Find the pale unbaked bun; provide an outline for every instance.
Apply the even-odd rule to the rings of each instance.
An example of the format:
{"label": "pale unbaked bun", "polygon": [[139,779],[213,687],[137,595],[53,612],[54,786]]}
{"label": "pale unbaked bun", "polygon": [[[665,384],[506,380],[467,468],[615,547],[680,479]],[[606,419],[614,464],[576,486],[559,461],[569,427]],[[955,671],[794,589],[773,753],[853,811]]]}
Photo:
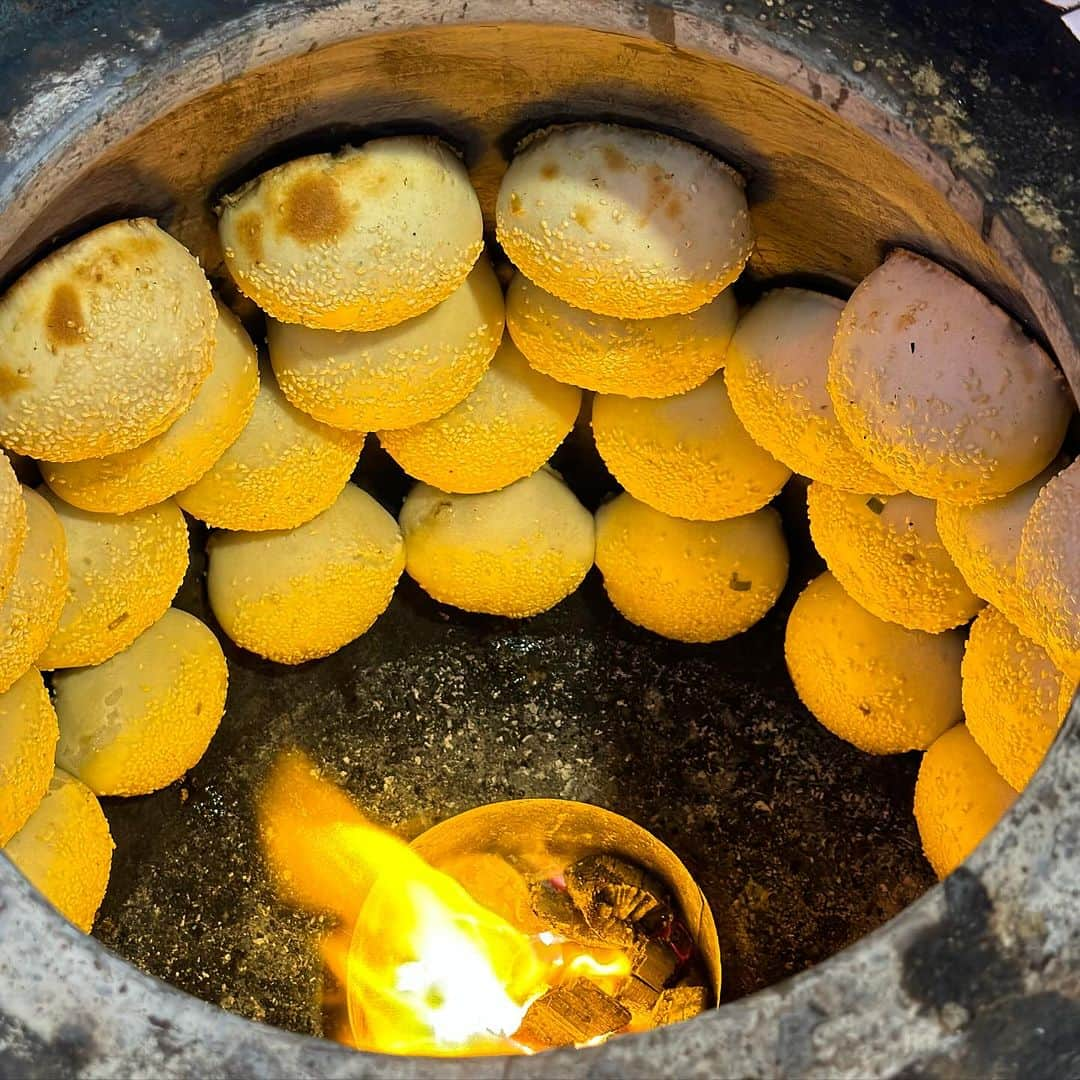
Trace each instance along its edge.
{"label": "pale unbaked bun", "polygon": [[808,487],[807,500],[812,540],[834,576],[857,602],[877,617],[910,628],[936,633],[968,622],[984,604],[968,587],[937,533],[935,502],[907,493],[885,496],[849,493],[816,481]]}
{"label": "pale unbaked bun", "polygon": [[58,628],[35,663],[43,670],[99,664],[129,645],[165,613],[184,578],[188,565],[188,531],[183,515],[172,500],[125,515],[107,515],[78,510],[45,488],[41,490],[63,525],[68,551],[68,591]]}
{"label": "pale unbaked bun", "polygon": [[751,253],[753,238],[742,178],[732,168],[693,145],[659,133],[606,124],[582,123],[537,133],[512,160],[501,184],[496,205],[497,237],[508,257],[533,283],[577,307],[620,318],[652,318],[690,312],[707,303],[737,278]]}
{"label": "pale unbaked bun", "polygon": [[863,458],[839,424],[827,388],[828,360],[843,302],[828,295],[797,288],[782,288],[769,293],[741,316],[727,351],[724,374],[733,407],[752,438],[795,472],[845,490],[872,493],[895,493],[902,489]]}
{"label": "pale unbaked bun", "polygon": [[958,724],[940,736],[927,751],[922,760],[915,789],[914,812],[925,854],[938,877],[943,879],[955,870],[974,850],[1015,801],[1016,793],[997,772],[964,725]]}
{"label": "pale unbaked bun", "polygon": [[749,514],[768,503],[790,478],[791,471],[753,441],[733,411],[722,373],[717,373],[696,389],[671,397],[656,400],[599,394],[592,405],[592,426],[597,450],[616,480],[635,498],[666,514],[687,519],[713,521]]}
{"label": "pale unbaked bun", "polygon": [[1080,463],[1079,459],[1048,481],[1036,499],[1023,528],[1017,562],[1017,579],[1027,614],[1026,624],[1032,628],[1034,637],[1046,648],[1057,665],[1073,679],[1080,679]]}
{"label": "pale unbaked bun", "polygon": [[352,484],[347,484],[333,505],[312,520],[292,530],[255,533],[215,533],[210,540],[207,584],[211,606],[223,630],[237,645],[280,663],[295,664],[328,655],[366,632],[389,603],[404,564],[404,546],[396,522],[374,499]]}
{"label": "pale unbaked bun", "polygon": [[27,821],[47,792],[53,769],[54,752],[58,736],[57,719],[42,677],[36,669],[31,669],[0,695],[0,848],[4,845]]}
{"label": "pale unbaked bun", "polygon": [[1004,312],[966,282],[926,259],[903,250],[894,252],[858,286],[841,315],[829,364],[829,391],[839,422],[860,452],[906,490],[930,498],[971,504],[1005,494],[1038,474],[1057,454],[1074,406],[1062,377],[1044,351]]}
{"label": "pale unbaked bun", "polygon": [[163,433],[135,448],[105,457],[70,463],[41,462],[42,475],[50,487],[66,501],[83,509],[107,513],[125,513],[158,503],[195,483],[219,458],[240,433],[250,416],[258,389],[258,365],[255,347],[237,318],[219,302],[217,318],[213,367],[187,410]]}
{"label": "pale unbaked bun", "polygon": [[6,455],[0,450],[0,603],[6,597],[13,583],[28,530],[25,505],[17,477]]}
{"label": "pale unbaked bun", "polygon": [[55,512],[46,500],[30,488],[23,487],[23,494],[29,527],[14,583],[6,599],[0,606],[0,692],[4,691],[26,672],[46,647],[56,630],[67,598],[68,578],[67,544],[63,527]]}
{"label": "pale unbaked bun", "polygon": [[446,492],[479,493],[495,490],[533,473],[545,463],[573,427],[581,405],[581,390],[558,382],[532,369],[511,340],[506,336],[477,385],[467,397],[443,416],[408,428],[379,432],[380,443],[409,475]]}
{"label": "pale unbaked bun", "polygon": [[737,319],[737,304],[730,290],[724,290],[713,300],[690,313],[656,318],[621,318],[593,313],[567,303],[516,273],[507,291],[506,324],[515,343],[534,368],[560,381],[608,394],[653,398],[670,396],[698,386],[724,364],[725,353]]}
{"label": "pale unbaked bun", "polygon": [[686,521],[666,515],[623,493],[600,508],[596,516],[596,563],[603,575],[605,590],[617,610],[631,622],[669,638],[687,642],[709,642],[723,640],[750,628],[773,607],[786,582],[789,555],[777,512],[769,507],[745,516],[717,522]]}
{"label": "pale unbaked bun", "polygon": [[216,637],[199,619],[173,607],[123,651],[97,666],[55,674],[53,684],[60,733],[56,761],[98,795],[130,796],[150,793],[175,781],[199,761],[217,729],[224,710],[228,679],[226,661]]}
{"label": "pale unbaked bun", "polygon": [[354,469],[363,446],[364,433],[341,430],[319,422],[289,403],[268,368],[263,369],[252,415],[239,435],[197,483],[176,495],[176,502],[188,513],[212,526],[233,530],[289,529],[309,520],[334,502]]}
{"label": "pale unbaked bun", "polygon": [[[1058,460],[1033,479],[1004,496],[974,505],[937,502],[936,519],[937,529],[943,543],[973,592],[995,607],[1019,628],[1028,627],[1029,616],[1017,579],[1016,563],[1023,527],[1038,495],[1048,481],[1063,465]],[[1035,630],[1025,629],[1028,636],[1034,636]]]}
{"label": "pale unbaked bun", "polygon": [[1024,788],[1042,761],[1063,720],[1069,704],[1063,691],[1066,680],[1042,647],[1024,636],[1002,613],[988,607],[973,621],[962,664],[964,714],[969,732],[1005,780],[1018,791]]}
{"label": "pale unbaked bun", "polygon": [[828,571],[810,583],[795,602],[786,627],[785,653],[788,669],[800,699],[820,723],[837,736],[869,753],[890,754],[926,748],[937,736],[961,719],[961,662],[965,640],[957,630],[934,635],[881,620],[858,605]]}
{"label": "pale unbaked bun", "polygon": [[24,274],[0,300],[0,441],[17,452],[54,461],[70,461],[110,454],[137,446],[161,432],[185,410],[211,369],[215,314],[209,283],[194,256],[147,218],[108,224],[66,245]]}
{"label": "pale unbaked bun", "polygon": [[488,258],[481,256],[463,284],[436,307],[392,327],[370,332],[338,332],[270,321],[267,331],[270,357],[278,384],[292,404],[326,424],[361,431],[405,427],[441,416],[463,399],[474,387],[486,369],[502,337],[504,324],[502,291]]}
{"label": "pale unbaked bun", "polygon": [[48,792],[24,826],[9,841],[3,851],[14,864],[59,912],[83,932],[89,933],[107,888],[114,845],[105,816],[94,794],[83,784],[60,768],[55,768],[48,786]]}
{"label": "pale unbaked bun", "polygon": [[372,140],[360,147],[302,158],[271,169],[223,200],[220,212],[220,236],[228,269],[240,289],[276,320],[325,329],[370,331],[390,326],[417,315],[446,299],[462,284],[482,249],[483,216],[464,165],[444,143],[429,136],[398,136]]}
{"label": "pale unbaked bun", "polygon": [[573,592],[581,583],[594,561],[594,520],[559,477],[545,468],[496,492],[474,495],[447,494],[426,484],[417,484],[406,499],[399,517],[406,544],[406,571],[430,595],[440,602],[468,611],[523,618],[549,609]]}

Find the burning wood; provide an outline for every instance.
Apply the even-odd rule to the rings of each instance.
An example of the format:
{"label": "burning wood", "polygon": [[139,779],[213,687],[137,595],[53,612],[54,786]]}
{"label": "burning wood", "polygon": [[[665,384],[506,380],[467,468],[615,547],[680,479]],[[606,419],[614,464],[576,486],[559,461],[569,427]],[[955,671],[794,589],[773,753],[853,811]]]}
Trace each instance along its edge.
{"label": "burning wood", "polygon": [[548,992],[531,1005],[520,1028],[515,1036],[515,1040],[534,1050],[585,1044],[610,1035],[626,1027],[631,1022],[631,1012],[615,998],[601,990],[596,984],[585,978],[577,978]]}

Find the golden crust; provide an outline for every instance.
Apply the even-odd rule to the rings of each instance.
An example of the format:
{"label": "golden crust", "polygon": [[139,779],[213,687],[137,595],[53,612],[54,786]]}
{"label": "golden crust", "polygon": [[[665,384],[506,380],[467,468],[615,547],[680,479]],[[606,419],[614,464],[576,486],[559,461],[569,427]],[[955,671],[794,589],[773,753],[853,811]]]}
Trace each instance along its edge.
{"label": "golden crust", "polygon": [[668,515],[695,520],[715,521],[749,514],[767,504],[790,478],[790,470],[752,440],[733,411],[722,372],[695,389],[673,397],[654,400],[599,394],[593,402],[592,424],[597,450],[614,477],[633,497]]}
{"label": "golden crust", "polygon": [[1000,776],[978,746],[964,725],[958,724],[940,736],[924,755],[915,789],[914,812],[926,856],[938,877],[943,879],[955,870],[977,847],[1015,800],[1017,794]]}
{"label": "golden crust", "polygon": [[7,456],[0,449],[0,604],[4,601],[13,583],[28,530],[25,503],[22,496],[20,484]]}
{"label": "golden crust", "polygon": [[374,139],[360,147],[302,158],[271,169],[224,200],[220,212],[220,237],[228,269],[240,289],[275,320],[323,329],[369,331],[384,328],[421,314],[450,296],[464,280],[483,249],[481,209],[463,164],[443,142],[425,135]]}
{"label": "golden crust", "polygon": [[175,781],[199,761],[217,729],[224,710],[228,680],[227,664],[216,637],[200,620],[173,607],[123,651],[98,666],[59,673],[52,679],[60,734],[56,761],[98,795],[137,795],[150,793]]}
{"label": "golden crust", "polygon": [[176,502],[188,513],[212,526],[232,530],[256,531],[293,528],[311,519],[334,503],[355,468],[364,440],[364,433],[341,430],[317,421],[289,403],[269,370],[264,369],[252,414],[240,434],[197,483],[177,495]]}
{"label": "golden crust", "polygon": [[1024,636],[1002,613],[988,607],[973,621],[962,664],[964,714],[969,732],[1004,779],[1018,791],[1023,789],[1039,766],[1062,723],[1067,709],[1065,679],[1043,648]]}
{"label": "golden crust", "polygon": [[4,846],[27,821],[47,793],[53,770],[53,759],[58,733],[56,716],[44,683],[38,671],[31,669],[0,695],[0,847]]}
{"label": "golden crust", "polygon": [[67,543],[62,525],[49,503],[30,488],[23,488],[29,531],[14,583],[0,609],[0,692],[5,691],[26,672],[46,647],[56,630],[67,598],[68,574]]}
{"label": "golden crust", "polygon": [[534,615],[553,607],[578,587],[593,564],[594,528],[592,517],[561,479],[547,469],[543,469],[496,492],[472,495],[449,494],[425,484],[417,484],[406,499],[399,518],[406,542],[406,572],[437,601],[468,611],[519,618]]}
{"label": "golden crust", "polygon": [[87,786],[57,767],[49,783],[47,794],[23,828],[12,838],[3,850],[15,865],[58,911],[82,931],[88,934],[107,888],[114,845],[106,819],[96,798]]}
{"label": "golden crust", "polygon": [[604,578],[605,591],[618,611],[631,622],[671,639],[690,642],[720,641],[749,629],[773,607],[787,579],[788,553],[778,513],[771,508],[719,522],[688,521],[668,516],[623,493],[600,508],[596,516],[596,563]]}
{"label": "golden crust", "polygon": [[182,582],[188,566],[188,531],[183,515],[172,500],[125,515],[106,515],[77,510],[43,487],[41,491],[57,515],[66,535],[69,564],[68,594],[59,625],[36,664],[44,670],[100,664],[126,647],[165,613]]}
{"label": "golden crust", "polygon": [[881,620],[858,605],[828,571],[809,583],[796,602],[788,619],[785,646],[787,666],[798,695],[815,718],[832,733],[868,753],[889,754],[927,748],[941,733],[961,719],[961,662],[964,638],[958,631],[930,634]]}
{"label": "golden crust", "polygon": [[906,627],[936,633],[968,622],[984,604],[969,588],[937,533],[935,503],[908,493],[884,496],[847,493],[816,481],[809,486],[807,498],[812,540],[834,576],[858,604],[880,618]]}
{"label": "golden crust", "polygon": [[0,300],[0,442],[21,453],[58,462],[104,456],[134,447],[161,433],[185,410],[211,369],[216,315],[208,281],[193,255],[147,218],[108,224],[70,243],[26,272]]}
{"label": "golden crust", "polygon": [[531,281],[574,306],[620,318],[653,318],[691,312],[712,300],[738,277],[753,248],[752,230],[742,180],[729,166],[694,146],[662,134],[608,124],[587,124],[552,128],[530,140],[510,164],[500,187],[496,209],[497,237],[508,257]]}
{"label": "golden crust", "polygon": [[1045,647],[1059,667],[1074,679],[1080,679],[1080,523],[1080,460],[1077,460],[1046,483],[1036,499],[1022,531],[1017,563],[1017,578],[1027,615],[1026,624],[1032,628],[1034,637]]}
{"label": "golden crust", "polygon": [[662,398],[695,388],[722,367],[737,317],[737,304],[730,290],[724,290],[713,300],[690,313],[656,318],[622,318],[600,315],[570,305],[517,273],[508,288],[506,315],[509,334],[533,367],[557,380],[606,394],[620,394],[629,397]]}
{"label": "golden crust", "polygon": [[126,513],[153,505],[193,485],[212,466],[239,435],[251,415],[258,390],[258,365],[255,347],[237,318],[218,302],[213,368],[188,408],[165,432],[135,448],[105,457],[70,463],[40,463],[44,480],[64,500],[82,509],[106,513]]}
{"label": "golden crust", "polygon": [[898,493],[902,487],[873,467],[857,450],[838,422],[827,388],[828,361],[837,321],[844,302],[827,295],[797,288],[782,288],[769,293],[741,317],[729,345],[725,365],[725,377],[733,408],[752,438],[793,471],[847,491],[884,494]]}
{"label": "golden crust", "polygon": [[295,664],[328,655],[364,634],[387,607],[404,566],[404,544],[395,520],[371,496],[348,483],[332,506],[312,520],[292,530],[257,533],[215,533],[210,542],[207,584],[211,606],[225,633],[239,646],[280,663]]}
{"label": "golden crust", "polygon": [[572,429],[580,409],[581,391],[533,370],[510,339],[505,336],[490,365],[470,394],[450,411],[433,420],[404,429],[378,432],[381,444],[408,474],[443,491],[462,493],[490,492],[537,472]]}
{"label": "golden crust", "polygon": [[1056,455],[1075,407],[1062,376],[1042,349],[1004,312],[966,282],[926,259],[903,250],[894,252],[858,286],[841,315],[829,363],[828,388],[838,420],[854,444],[878,468],[905,489],[928,498],[971,504],[1005,494],[1038,474]]}
{"label": "golden crust", "polygon": [[324,423],[359,431],[406,427],[438,417],[460,402],[478,384],[504,334],[504,305],[500,286],[488,258],[481,256],[462,285],[440,304],[413,318],[383,330],[364,333],[321,330],[271,321],[268,328],[269,353],[278,384],[292,404]]}

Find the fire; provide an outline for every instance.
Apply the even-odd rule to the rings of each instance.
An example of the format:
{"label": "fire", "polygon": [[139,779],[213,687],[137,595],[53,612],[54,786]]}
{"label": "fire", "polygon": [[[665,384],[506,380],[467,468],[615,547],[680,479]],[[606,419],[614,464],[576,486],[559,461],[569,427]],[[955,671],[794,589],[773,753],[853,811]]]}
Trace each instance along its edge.
{"label": "fire", "polygon": [[615,985],[631,971],[627,956],[612,950],[585,950],[548,932],[530,936],[478,902],[454,878],[433,868],[400,839],[370,822],[342,791],[318,776],[311,762],[298,752],[282,758],[274,768],[259,805],[259,820],[265,853],[278,890],[292,902],[337,916],[338,928],[323,941],[323,958],[345,988],[353,1044],[380,1052],[437,1055],[528,1052],[513,1039],[530,1005],[548,990],[571,978],[587,977],[600,986]]}

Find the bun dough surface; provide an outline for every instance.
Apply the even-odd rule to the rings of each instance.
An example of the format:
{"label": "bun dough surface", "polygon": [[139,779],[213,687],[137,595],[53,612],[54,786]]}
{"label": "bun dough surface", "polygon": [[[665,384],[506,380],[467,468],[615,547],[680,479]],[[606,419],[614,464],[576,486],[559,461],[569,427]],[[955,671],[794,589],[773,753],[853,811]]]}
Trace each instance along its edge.
{"label": "bun dough surface", "polygon": [[788,568],[788,552],[778,513],[771,508],[719,522],[686,521],[666,515],[624,493],[602,506],[596,514],[596,563],[603,575],[605,591],[618,611],[631,622],[666,637],[685,642],[721,641],[750,628],[772,608],[785,584]]}
{"label": "bun dough surface", "polygon": [[62,524],[67,542],[69,571],[67,599],[57,629],[36,662],[42,670],[97,665],[122,650],[165,613],[182,582],[188,567],[188,531],[183,515],[172,500],[125,515],[95,514],[69,506],[47,489],[41,489]]}
{"label": "bun dough surface", "polygon": [[218,302],[213,368],[188,408],[166,431],[136,448],[105,457],[70,463],[41,462],[42,475],[50,487],[66,501],[85,510],[107,513],[125,513],[158,503],[191,486],[216,462],[244,428],[252,412],[259,383],[256,349],[238,319]]}
{"label": "bun dough surface", "polygon": [[371,331],[394,325],[425,312],[451,295],[465,279],[483,249],[480,205],[462,161],[442,142],[429,136],[397,136],[372,140],[359,147],[301,158],[271,169],[223,200],[219,226],[226,264],[238,287],[273,319],[321,329]]}
{"label": "bun dough surface", "polygon": [[56,761],[99,795],[139,795],[153,792],[177,780],[200,760],[217,728],[224,710],[228,678],[226,662],[216,637],[199,619],[173,607],[124,650],[98,666],[58,673],[53,680],[60,735]]}
{"label": "bun dough surface", "polygon": [[404,564],[404,547],[397,523],[371,496],[348,483],[332,506],[308,522],[289,531],[215,533],[209,544],[208,592],[212,608],[225,633],[239,646],[280,663],[294,664],[328,655],[363,634],[388,605]]}
{"label": "bun dough surface", "polygon": [[902,490],[899,485],[874,468],[856,449],[838,421],[827,388],[828,360],[843,302],[828,295],[797,288],[781,288],[770,292],[740,317],[726,355],[725,378],[732,405],[752,439],[795,472],[847,491],[890,494]]}
{"label": "bun dough surface", "polygon": [[954,630],[934,635],[881,620],[858,605],[827,571],[810,583],[797,600],[788,619],[785,644],[787,666],[798,695],[814,717],[832,733],[868,753],[891,754],[926,748],[944,731],[961,720],[961,662],[964,645],[963,635]]}
{"label": "bun dough surface", "polygon": [[53,758],[58,736],[57,719],[42,677],[36,669],[30,669],[0,695],[0,847],[4,846],[17,831],[24,825],[46,794],[53,771]]}
{"label": "bun dough surface", "polygon": [[137,446],[162,432],[186,409],[211,368],[216,316],[210,285],[194,256],[146,218],[108,224],[71,242],[27,271],[0,300],[0,443],[22,454],[54,461],[71,461],[111,454]]}
{"label": "bun dough surface", "polygon": [[507,327],[516,344],[535,369],[563,382],[602,393],[649,398],[667,397],[697,387],[724,364],[725,355],[737,318],[737,303],[729,289],[691,313],[654,318],[622,318],[597,314],[567,303],[516,273],[507,292]]}
{"label": "bun dough surface", "polygon": [[497,238],[510,259],[532,282],[576,307],[620,318],[654,318],[691,312],[712,300],[738,277],[754,245],[742,178],[721,161],[690,144],[658,133],[608,124],[581,123],[537,133],[512,160],[499,189],[496,211]]}
{"label": "bun dough surface", "polygon": [[0,603],[5,599],[13,583],[28,530],[25,505],[19,480],[7,456],[0,449]]}
{"label": "bun dough surface", "polygon": [[829,364],[829,390],[839,422],[860,452],[904,489],[928,498],[972,504],[1004,494],[1038,474],[1057,454],[1074,407],[1063,378],[1044,351],[1004,312],[966,282],[926,259],[904,250],[894,252],[859,285],[841,314]]}

